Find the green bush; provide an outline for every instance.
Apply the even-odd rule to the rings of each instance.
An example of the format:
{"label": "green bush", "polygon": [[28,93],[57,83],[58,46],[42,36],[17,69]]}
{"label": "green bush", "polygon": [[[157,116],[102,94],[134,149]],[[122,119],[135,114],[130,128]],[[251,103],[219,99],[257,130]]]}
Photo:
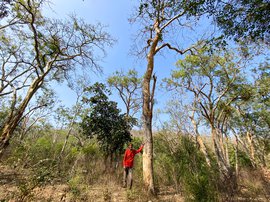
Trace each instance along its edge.
{"label": "green bush", "polygon": [[157,181],[167,185],[174,185],[176,189],[183,191],[185,195],[187,201],[216,201],[218,196],[217,183],[218,177],[215,173],[207,164],[203,155],[199,151],[193,141],[187,136],[179,136],[172,139],[166,138],[164,135],[160,134],[155,138],[154,146],[155,164]]}
{"label": "green bush", "polygon": [[87,155],[85,156],[98,157],[99,155],[99,150],[100,150],[98,145],[91,142],[89,143],[84,145],[84,147],[82,149],[83,154]]}

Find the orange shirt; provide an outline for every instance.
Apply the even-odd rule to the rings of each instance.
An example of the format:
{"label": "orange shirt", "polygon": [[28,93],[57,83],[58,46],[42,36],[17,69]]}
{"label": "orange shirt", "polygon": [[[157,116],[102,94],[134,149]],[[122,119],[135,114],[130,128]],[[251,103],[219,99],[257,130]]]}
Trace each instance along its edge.
{"label": "orange shirt", "polygon": [[143,147],[143,145],[137,150],[127,148],[129,149],[126,149],[124,156],[123,162],[123,166],[126,167],[132,168],[133,166],[134,158],[136,154],[142,151]]}

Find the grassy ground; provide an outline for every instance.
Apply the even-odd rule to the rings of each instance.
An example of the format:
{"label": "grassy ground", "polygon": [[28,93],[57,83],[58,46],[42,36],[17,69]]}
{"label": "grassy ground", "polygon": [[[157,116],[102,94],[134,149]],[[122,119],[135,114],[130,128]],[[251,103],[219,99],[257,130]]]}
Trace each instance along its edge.
{"label": "grassy ground", "polygon": [[[124,202],[128,201],[141,202],[163,202],[180,202],[184,201],[184,196],[179,193],[176,193],[172,187],[167,186],[158,187],[157,197],[150,197],[143,189],[139,180],[135,180],[132,190],[121,187],[121,179],[117,179],[115,175],[105,174],[103,177],[91,184],[81,183],[81,178],[75,177],[73,181],[65,182],[55,179],[52,182],[43,184],[35,184],[32,179],[32,173],[25,169],[13,168],[9,166],[1,165],[0,168],[0,202],[13,202],[26,201],[33,202],[38,201],[42,202],[53,201],[77,202],[81,201],[92,202],[102,202],[106,201],[115,202]],[[270,201],[270,170],[263,170],[262,174],[256,171],[250,172],[245,171],[241,172],[241,179],[239,182],[239,193],[237,201]]]}
{"label": "grassy ground", "polygon": [[121,187],[120,180],[115,180],[115,178],[107,176],[95,183],[90,185],[77,183],[76,186],[69,183],[56,183],[58,182],[50,183],[45,185],[31,186],[30,175],[27,170],[17,169],[2,165],[0,168],[0,201],[7,201],[11,202],[24,201],[38,201],[42,202],[49,201],[63,201],[67,202],[80,201],[99,202],[108,201],[114,202],[137,201],[170,201],[179,202],[184,201],[183,196],[176,193],[171,187],[165,187],[159,188],[158,195],[155,197],[149,197],[141,187],[138,181],[135,180],[133,189],[131,190]]}

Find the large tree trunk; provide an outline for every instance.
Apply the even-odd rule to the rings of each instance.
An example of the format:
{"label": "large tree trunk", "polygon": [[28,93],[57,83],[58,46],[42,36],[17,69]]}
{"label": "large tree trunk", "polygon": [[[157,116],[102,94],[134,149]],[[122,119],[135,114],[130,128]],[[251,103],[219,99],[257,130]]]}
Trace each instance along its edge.
{"label": "large tree trunk", "polygon": [[237,181],[236,176],[234,172],[234,169],[232,168],[230,163],[226,155],[222,138],[222,135],[215,127],[211,126],[211,130],[215,153],[216,157],[219,167],[221,174],[225,184],[224,184],[228,194],[228,197],[232,198],[234,196],[235,192],[237,189]]}
{"label": "large tree trunk", "polygon": [[143,177],[144,183],[149,193],[155,194],[154,180],[153,171],[153,147],[152,130],[151,121],[148,117],[148,120],[145,120],[146,124],[144,125],[145,145],[143,155]]}
{"label": "large tree trunk", "polygon": [[[143,126],[144,132],[145,146],[143,154],[143,178],[145,186],[149,193],[156,195],[155,194],[154,178],[153,165],[153,150],[152,127],[152,118],[153,114],[154,96],[154,92],[155,88],[156,78],[153,74],[154,64],[154,58],[157,45],[159,40],[159,36],[157,35],[156,35],[150,48],[150,50],[147,56],[147,69],[144,76],[143,83]],[[151,81],[152,75],[154,79],[151,91]]]}
{"label": "large tree trunk", "polygon": [[16,109],[15,113],[12,113],[11,115],[5,123],[3,129],[0,140],[0,158],[3,154],[3,152],[5,148],[9,145],[9,142],[14,132],[14,131],[19,123],[28,104],[35,93],[41,86],[43,82],[43,78],[45,77],[37,77],[32,83],[27,93],[27,94],[19,106],[18,109]]}

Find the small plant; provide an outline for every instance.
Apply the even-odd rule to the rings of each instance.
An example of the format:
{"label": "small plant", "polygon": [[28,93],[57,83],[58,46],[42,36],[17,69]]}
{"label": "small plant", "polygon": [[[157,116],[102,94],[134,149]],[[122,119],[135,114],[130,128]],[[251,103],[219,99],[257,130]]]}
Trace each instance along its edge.
{"label": "small plant", "polygon": [[82,176],[78,175],[76,175],[72,177],[68,182],[69,188],[70,186],[70,191],[74,197],[78,197],[82,194],[81,193],[80,185],[83,179],[82,180]]}

